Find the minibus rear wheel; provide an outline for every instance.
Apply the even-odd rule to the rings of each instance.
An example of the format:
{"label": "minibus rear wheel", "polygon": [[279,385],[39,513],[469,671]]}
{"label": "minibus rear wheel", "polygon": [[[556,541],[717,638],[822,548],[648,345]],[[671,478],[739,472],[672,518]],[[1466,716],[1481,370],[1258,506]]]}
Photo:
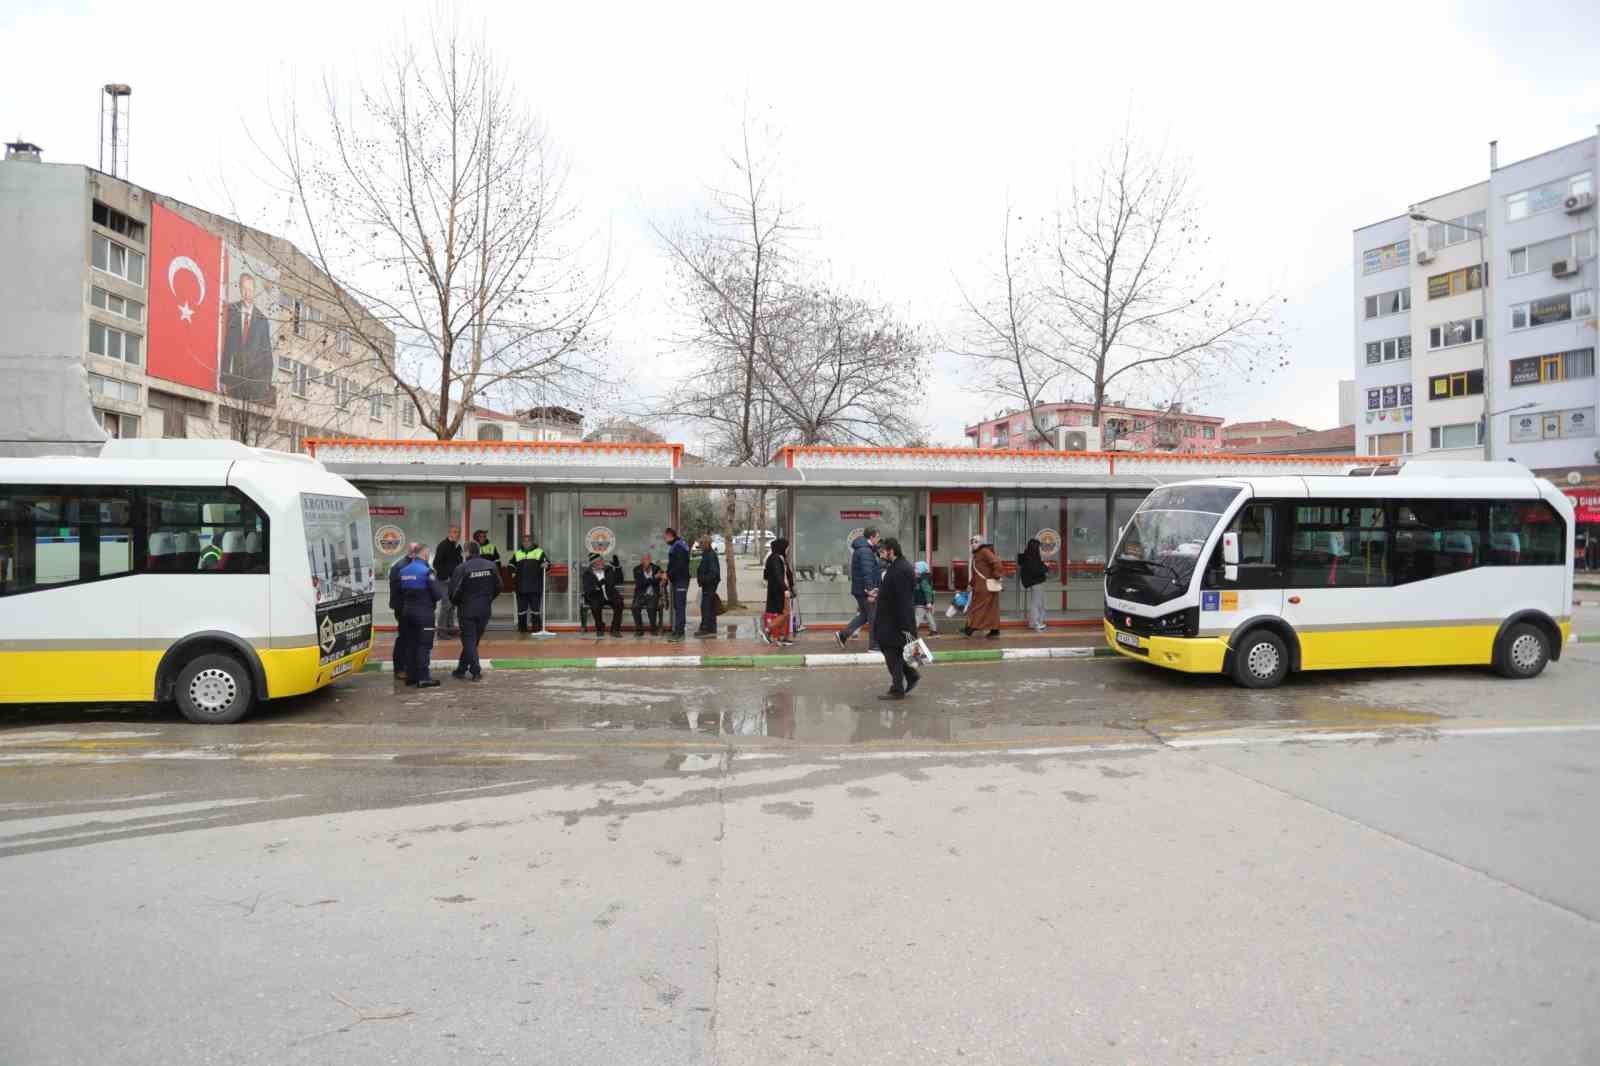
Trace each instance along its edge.
{"label": "minibus rear wheel", "polygon": [[1549,661],[1550,651],[1546,635],[1538,626],[1525,622],[1521,622],[1507,628],[1500,638],[1494,657],[1494,667],[1502,676],[1515,679],[1527,679],[1537,676]]}
{"label": "minibus rear wheel", "polygon": [[249,671],[238,659],[226,654],[212,653],[198,656],[187,663],[178,674],[174,692],[179,709],[189,721],[199,724],[230,724],[238,722],[250,711],[254,702],[253,687]]}

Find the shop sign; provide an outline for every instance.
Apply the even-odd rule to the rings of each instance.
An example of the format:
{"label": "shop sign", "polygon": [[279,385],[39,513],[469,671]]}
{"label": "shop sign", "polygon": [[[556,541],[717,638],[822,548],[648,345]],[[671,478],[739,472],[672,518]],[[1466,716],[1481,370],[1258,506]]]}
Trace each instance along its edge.
{"label": "shop sign", "polygon": [[1563,491],[1571,498],[1575,508],[1575,520],[1579,523],[1600,523],[1600,489],[1585,488],[1583,489],[1567,489]]}
{"label": "shop sign", "polygon": [[1540,380],[1540,361],[1538,357],[1526,359],[1513,360],[1511,364],[1511,385],[1515,386],[1531,384],[1538,384]]}
{"label": "shop sign", "polygon": [[613,530],[606,526],[597,526],[589,529],[584,540],[588,552],[605,556],[613,553],[616,546],[616,536]]}
{"label": "shop sign", "polygon": [[369,507],[369,514],[374,517],[404,517],[407,512],[406,506],[387,506],[373,505]]}
{"label": "shop sign", "polygon": [[1041,557],[1045,559],[1051,559],[1056,557],[1060,549],[1060,535],[1055,529],[1045,528],[1038,531],[1035,536],[1040,542],[1041,548]]}
{"label": "shop sign", "polygon": [[582,518],[626,518],[629,511],[625,508],[603,507],[583,507],[582,512]]}
{"label": "shop sign", "polygon": [[840,520],[853,521],[875,519],[882,519],[882,510],[840,510]]}
{"label": "shop sign", "polygon": [[404,530],[392,524],[380,526],[374,533],[375,546],[380,554],[388,556],[398,555],[404,548],[406,544]]}

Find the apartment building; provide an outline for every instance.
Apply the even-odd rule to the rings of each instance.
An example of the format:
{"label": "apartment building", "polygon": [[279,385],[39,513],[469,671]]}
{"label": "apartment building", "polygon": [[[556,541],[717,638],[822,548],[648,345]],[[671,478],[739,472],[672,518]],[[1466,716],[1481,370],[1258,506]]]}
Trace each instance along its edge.
{"label": "apartment building", "polygon": [[372,346],[392,358],[395,339],[383,325],[347,302],[337,316],[325,303],[336,286],[287,241],[86,166],[46,163],[34,145],[17,141],[0,164],[0,246],[7,250],[0,258],[0,352],[17,358],[79,357],[84,361],[94,418],[108,437],[230,438],[261,446],[298,451],[307,436],[426,437],[415,411],[381,369]]}
{"label": "apartment building", "polygon": [[[1186,412],[1179,407],[1162,411],[1105,404],[1101,410],[1101,448],[1118,447],[1142,451],[1207,452],[1221,449],[1223,418]],[[1010,412],[965,428],[964,433],[972,447],[991,449],[1054,450],[1057,446],[1052,436],[1040,436],[1041,429],[1047,434],[1058,427],[1090,427],[1093,420],[1093,404],[1077,402],[1064,402],[1037,406],[1038,423],[1024,410]]]}
{"label": "apartment building", "polygon": [[1540,471],[1597,464],[1595,351],[1597,337],[1596,188],[1598,137],[1591,137],[1503,166],[1492,144],[1487,180],[1413,203],[1406,212],[1354,231],[1357,450],[1361,454],[1427,454],[1430,458],[1513,459]]}

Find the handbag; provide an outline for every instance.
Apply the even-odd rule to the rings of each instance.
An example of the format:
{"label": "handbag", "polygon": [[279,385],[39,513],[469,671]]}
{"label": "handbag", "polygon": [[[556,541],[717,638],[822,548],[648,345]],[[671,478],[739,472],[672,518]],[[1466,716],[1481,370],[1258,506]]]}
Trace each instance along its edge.
{"label": "handbag", "polygon": [[985,578],[985,584],[987,591],[994,593],[998,593],[1002,591],[1003,587],[1002,583],[998,578]]}
{"label": "handbag", "polygon": [[714,616],[719,617],[723,614],[725,610],[723,601],[719,594],[713,593],[713,612]]}

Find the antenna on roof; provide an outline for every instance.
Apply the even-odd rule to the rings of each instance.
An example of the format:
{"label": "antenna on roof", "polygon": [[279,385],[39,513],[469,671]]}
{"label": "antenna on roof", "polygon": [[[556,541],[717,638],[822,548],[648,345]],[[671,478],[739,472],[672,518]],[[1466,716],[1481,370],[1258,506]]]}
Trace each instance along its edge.
{"label": "antenna on roof", "polygon": [[99,170],[126,180],[128,173],[131,86],[119,83],[109,83],[103,86],[100,104],[100,153]]}

